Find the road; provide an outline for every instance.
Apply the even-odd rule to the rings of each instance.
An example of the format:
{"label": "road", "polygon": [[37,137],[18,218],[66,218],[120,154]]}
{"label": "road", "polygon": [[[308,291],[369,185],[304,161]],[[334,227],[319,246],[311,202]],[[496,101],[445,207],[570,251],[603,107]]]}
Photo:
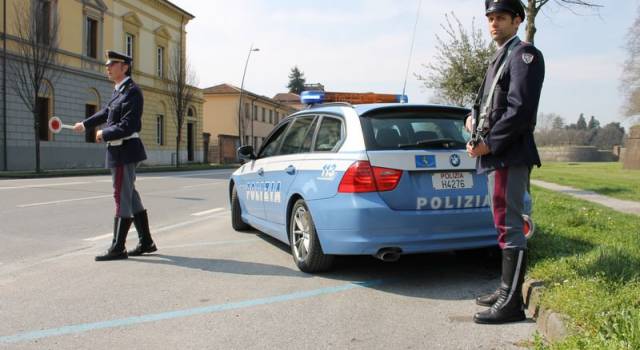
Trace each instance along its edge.
{"label": "road", "polygon": [[[95,263],[92,257],[110,245],[114,209],[109,176],[100,176],[0,181],[0,349],[107,349],[112,348],[205,349],[515,349],[526,347],[536,328],[533,320],[502,326],[475,325],[471,319],[473,313],[483,309],[472,302],[476,295],[493,290],[498,283],[498,263],[470,253],[446,253],[406,256],[396,263],[385,263],[369,257],[343,257],[333,272],[310,276],[297,270],[286,246],[258,232],[234,232],[230,225],[228,195],[229,169],[185,173],[139,174],[137,185],[149,214],[152,232],[159,248],[157,254],[120,261]],[[134,247],[138,236],[132,231],[127,246]]]}

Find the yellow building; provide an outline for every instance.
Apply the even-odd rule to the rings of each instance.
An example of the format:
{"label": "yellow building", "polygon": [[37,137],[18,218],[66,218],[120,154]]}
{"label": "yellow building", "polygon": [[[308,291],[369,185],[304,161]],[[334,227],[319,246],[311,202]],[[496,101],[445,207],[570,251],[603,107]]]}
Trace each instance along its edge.
{"label": "yellow building", "polygon": [[[55,77],[49,77],[38,99],[38,119],[43,126],[53,116],[59,116],[65,124],[72,124],[89,116],[109,102],[114,85],[106,78],[104,64],[104,50],[117,50],[133,57],[132,79],[142,88],[145,101],[141,135],[149,158],[143,164],[172,164],[176,159],[176,113],[172,105],[170,76],[177,62],[185,62],[186,33],[185,26],[194,16],[166,0],[30,0],[40,5],[37,23],[52,31],[59,22],[57,64],[54,68]],[[0,159],[6,170],[33,169],[35,137],[31,114],[18,95],[15,73],[12,67],[23,60],[18,50],[18,8],[31,3],[24,0],[7,0],[6,15],[0,7],[1,28],[6,28],[7,48],[2,71],[8,87],[3,95],[2,116],[0,123]],[[83,136],[66,131],[54,135],[41,127],[39,133],[42,169],[96,167],[104,166],[104,145],[94,144],[92,131]],[[193,88],[194,96],[187,104],[180,148],[180,162],[201,162],[203,158],[202,120],[204,100],[200,89]]]}
{"label": "yellow building", "polygon": [[[204,105],[203,131],[211,134],[209,155],[211,160],[223,163],[236,161],[235,151],[240,144],[239,140],[242,139],[242,145],[251,145],[257,150],[276,124],[285,117],[297,110],[268,97],[258,95],[246,90],[242,91],[242,107],[239,111],[240,97],[240,89],[230,84],[221,84],[203,89]],[[240,126],[238,119],[239,112],[242,117]]]}

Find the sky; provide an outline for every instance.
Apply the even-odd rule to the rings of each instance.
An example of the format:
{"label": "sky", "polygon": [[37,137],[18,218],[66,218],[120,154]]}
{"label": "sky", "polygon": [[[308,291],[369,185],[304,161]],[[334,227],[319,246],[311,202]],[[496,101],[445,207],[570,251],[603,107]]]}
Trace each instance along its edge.
{"label": "sky", "polygon": [[[406,90],[410,103],[430,103],[433,99],[433,91],[425,88],[415,75],[427,73],[423,66],[436,56],[436,34],[444,35],[440,25],[445,22],[445,14],[455,13],[465,27],[470,28],[472,21],[489,37],[484,14],[484,2],[477,0],[422,0],[413,53],[410,59],[411,41],[420,0],[327,0],[319,1],[297,0],[170,0],[196,17],[187,26],[188,59],[198,78],[199,87],[204,88],[223,83],[240,86],[249,48],[253,45],[261,50],[251,54],[243,87],[252,92],[270,97],[287,90],[288,76],[292,67],[298,66],[309,83],[322,83],[327,91],[373,92],[398,94],[402,92],[407,65],[410,61]],[[568,123],[575,123],[581,112],[587,117],[594,116],[604,125],[610,122],[619,122],[628,127],[632,121],[622,115],[623,100],[619,89],[623,63],[627,56],[625,48],[627,32],[639,12],[640,0],[593,0],[605,6],[596,12],[575,6],[572,11],[558,5],[552,0],[535,19],[538,30],[534,41],[545,57],[546,71],[539,112],[560,114]],[[524,24],[518,33],[524,39]]]}

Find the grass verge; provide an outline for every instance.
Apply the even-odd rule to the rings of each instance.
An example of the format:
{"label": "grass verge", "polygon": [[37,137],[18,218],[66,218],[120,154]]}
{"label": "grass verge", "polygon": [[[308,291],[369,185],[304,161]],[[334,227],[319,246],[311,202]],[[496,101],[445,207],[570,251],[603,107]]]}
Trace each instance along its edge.
{"label": "grass verge", "polygon": [[545,162],[541,168],[535,168],[532,173],[532,178],[591,191],[620,199],[640,201],[640,170],[628,170],[622,169],[622,163],[618,162],[600,162],[578,163],[554,162]]}
{"label": "grass verge", "polygon": [[561,343],[546,345],[537,339],[535,347],[539,349],[640,349],[640,217],[632,215],[623,214],[598,205],[578,200],[536,187],[533,192],[535,216],[538,232],[529,244],[531,262],[528,276],[546,281],[546,288],[541,301],[543,306],[570,316],[573,335]]}

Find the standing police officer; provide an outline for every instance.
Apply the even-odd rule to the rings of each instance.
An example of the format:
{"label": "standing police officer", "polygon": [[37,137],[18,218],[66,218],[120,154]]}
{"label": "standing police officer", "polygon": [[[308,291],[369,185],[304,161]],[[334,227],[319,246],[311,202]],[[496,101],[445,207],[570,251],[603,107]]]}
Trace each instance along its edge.
{"label": "standing police officer", "polygon": [[527,263],[526,239],[523,232],[524,221],[523,216],[524,198],[528,187],[530,171],[534,165],[541,165],[533,134],[544,75],[544,61],[541,52],[532,45],[521,41],[517,36],[518,29],[525,17],[525,12],[520,0],[486,0],[485,5],[490,33],[499,48],[490,62],[484,81],[474,105],[472,117],[466,119],[466,128],[475,135],[466,147],[470,156],[479,158],[477,162],[478,173],[487,173],[491,207],[499,245],[502,250],[502,268],[501,285],[494,293],[477,298],[475,302],[491,309],[474,314],[475,323],[493,324],[520,321],[526,318],[523,310],[522,285]]}
{"label": "standing police officer", "polygon": [[[104,108],[82,122],[76,123],[73,128],[77,132],[84,132],[86,128],[93,128],[106,122],[106,126],[96,132],[96,142],[107,142],[107,166],[111,169],[116,209],[112,245],[104,254],[95,257],[95,261],[125,259],[130,255],[135,256],[156,251],[157,248],[151,237],[147,213],[135,188],[136,170],[138,163],[146,159],[146,154],[139,133],[141,129],[143,106],[143,97],[141,89],[131,80],[131,57],[114,51],[106,51],[107,60],[106,66],[109,79],[115,83],[115,89],[110,100]],[[126,236],[133,221],[139,236],[139,243],[135,249],[127,252],[125,246]]]}

